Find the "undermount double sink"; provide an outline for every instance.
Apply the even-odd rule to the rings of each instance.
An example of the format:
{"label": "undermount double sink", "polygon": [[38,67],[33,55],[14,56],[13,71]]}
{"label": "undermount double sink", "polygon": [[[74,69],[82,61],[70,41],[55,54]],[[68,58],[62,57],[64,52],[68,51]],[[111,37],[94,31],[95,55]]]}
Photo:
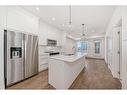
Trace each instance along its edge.
{"label": "undermount double sink", "polygon": [[65,56],[71,56],[75,54],[73,54],[65,54]]}

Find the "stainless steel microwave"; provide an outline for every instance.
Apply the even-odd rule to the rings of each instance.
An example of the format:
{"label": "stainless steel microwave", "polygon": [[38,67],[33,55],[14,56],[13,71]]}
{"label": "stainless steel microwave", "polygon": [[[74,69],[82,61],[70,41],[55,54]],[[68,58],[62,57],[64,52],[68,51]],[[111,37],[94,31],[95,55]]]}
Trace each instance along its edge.
{"label": "stainless steel microwave", "polygon": [[57,41],[56,40],[48,39],[47,40],[47,45],[50,46],[56,46],[57,45]]}

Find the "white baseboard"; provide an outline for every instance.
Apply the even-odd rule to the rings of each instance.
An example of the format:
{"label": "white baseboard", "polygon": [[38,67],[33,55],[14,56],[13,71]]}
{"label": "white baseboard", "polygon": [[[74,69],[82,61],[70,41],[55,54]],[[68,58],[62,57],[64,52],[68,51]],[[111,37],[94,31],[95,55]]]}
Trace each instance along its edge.
{"label": "white baseboard", "polygon": [[102,57],[96,57],[86,56],[86,58],[90,58],[101,59],[105,59]]}
{"label": "white baseboard", "polygon": [[43,71],[44,70],[48,69],[48,63],[46,64],[41,64],[39,67],[39,72]]}

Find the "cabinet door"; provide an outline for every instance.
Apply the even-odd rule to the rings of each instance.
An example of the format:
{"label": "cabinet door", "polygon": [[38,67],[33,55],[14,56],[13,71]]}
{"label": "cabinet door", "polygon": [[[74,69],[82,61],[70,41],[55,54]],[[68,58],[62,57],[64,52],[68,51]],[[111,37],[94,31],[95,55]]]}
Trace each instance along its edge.
{"label": "cabinet door", "polygon": [[34,16],[34,15],[27,11],[22,8],[18,7],[6,7],[8,8],[7,15],[7,27],[8,29],[17,30],[25,32],[34,34],[38,34],[38,17]]}
{"label": "cabinet door", "polygon": [[40,58],[40,65],[45,64],[49,63],[48,62],[48,58]]}
{"label": "cabinet door", "polygon": [[42,71],[48,68],[48,62],[49,58],[48,57],[50,56],[45,56],[47,55],[43,56],[40,56],[40,59],[39,62],[40,60],[39,65],[39,71]]}
{"label": "cabinet door", "polygon": [[6,12],[6,7],[0,7],[0,27],[3,27],[1,28],[6,27],[6,14],[7,10]]}

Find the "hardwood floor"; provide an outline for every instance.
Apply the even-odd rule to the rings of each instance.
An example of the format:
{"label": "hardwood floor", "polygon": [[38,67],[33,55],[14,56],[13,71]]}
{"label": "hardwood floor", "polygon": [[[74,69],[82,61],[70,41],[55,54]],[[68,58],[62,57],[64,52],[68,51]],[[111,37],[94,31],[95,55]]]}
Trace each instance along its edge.
{"label": "hardwood floor", "polygon": [[[121,84],[119,80],[115,78],[114,79],[110,71],[104,61],[105,60],[91,59],[86,59],[86,61],[84,63],[86,67],[85,68],[79,75],[69,89],[121,89]],[[19,83],[8,88],[6,89],[55,89],[50,85],[48,83],[48,70],[44,70],[46,71],[41,72],[37,75],[20,83]]]}
{"label": "hardwood floor", "polygon": [[115,78],[114,79],[109,69],[105,63],[104,60],[91,59],[87,59],[85,63],[86,66],[84,67],[86,67],[84,71],[85,72],[80,73],[80,74],[73,84],[72,83],[71,89],[121,89],[121,84],[119,80]]}
{"label": "hardwood floor", "polygon": [[50,85],[48,83],[48,70],[44,70],[46,71],[41,72],[37,75],[22,82],[16,84],[6,89],[55,89]]}

